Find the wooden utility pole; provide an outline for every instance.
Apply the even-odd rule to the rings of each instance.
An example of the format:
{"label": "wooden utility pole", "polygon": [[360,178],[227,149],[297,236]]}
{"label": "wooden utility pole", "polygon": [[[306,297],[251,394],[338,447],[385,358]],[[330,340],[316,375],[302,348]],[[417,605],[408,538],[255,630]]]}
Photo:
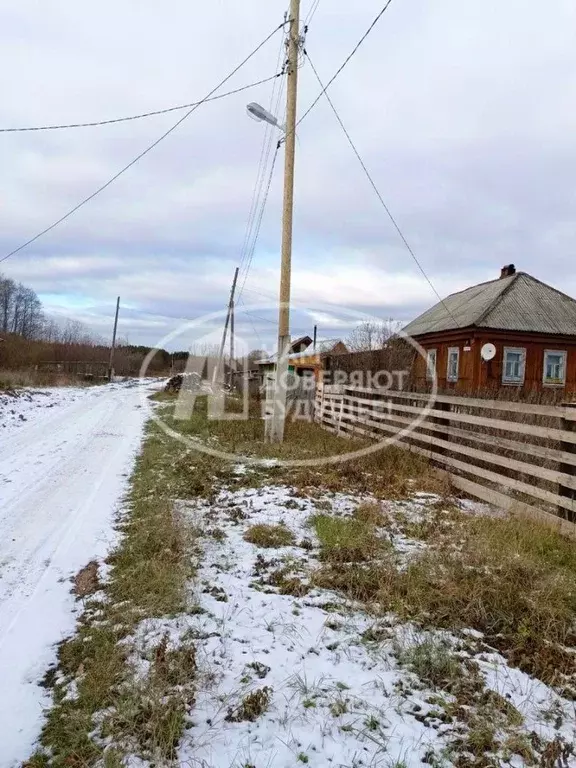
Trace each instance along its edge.
{"label": "wooden utility pole", "polygon": [[223,357],[227,333],[234,304],[234,299],[238,275],[239,271],[239,267],[237,267],[234,274],[225,323],[217,361],[213,374],[212,383],[216,384],[219,375]]}
{"label": "wooden utility pole", "polygon": [[117,329],[119,310],[120,302],[120,297],[117,298],[117,300],[114,325],[112,342],[110,354],[108,376],[109,381],[111,381],[113,376],[114,367],[114,358],[115,348]]}
{"label": "wooden utility pole", "polygon": [[272,442],[283,442],[286,413],[286,404],[288,364],[288,355],[290,344],[290,308],[294,181],[295,152],[296,146],[298,59],[300,40],[300,0],[291,0],[288,39],[287,88],[284,193],[282,227],[281,271],[280,280],[279,313],[278,344],[273,411],[272,419],[266,422],[266,438]]}
{"label": "wooden utility pole", "polygon": [[235,363],[234,359],[235,351],[234,343],[235,341],[234,337],[235,331],[235,303],[233,298],[230,304],[230,379],[229,383],[231,391],[234,386],[234,379]]}

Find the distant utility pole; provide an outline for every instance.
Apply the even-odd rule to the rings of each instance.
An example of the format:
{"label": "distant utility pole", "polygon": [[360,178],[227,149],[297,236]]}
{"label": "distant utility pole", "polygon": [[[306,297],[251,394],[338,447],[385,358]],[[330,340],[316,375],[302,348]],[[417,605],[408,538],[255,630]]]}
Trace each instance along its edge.
{"label": "distant utility pole", "polygon": [[110,353],[109,365],[108,376],[109,381],[111,381],[113,376],[114,367],[114,358],[116,339],[118,319],[120,302],[120,297],[117,298],[117,300],[114,325],[112,343]]}
{"label": "distant utility pole", "polygon": [[229,380],[230,390],[232,390],[234,386],[234,379],[235,363],[234,359],[235,349],[234,343],[235,325],[235,302],[233,298],[230,304],[230,382]]}
{"label": "distant utility pole", "polygon": [[234,298],[239,270],[238,266],[235,271],[231,289],[227,313],[217,360],[213,374],[212,383],[216,384],[219,375],[223,357],[227,333],[232,311],[234,304]]}
{"label": "distant utility pole", "polygon": [[285,150],[284,198],[283,207],[279,319],[276,376],[272,419],[266,422],[266,438],[272,442],[283,442],[286,412],[288,361],[288,355],[290,344],[290,308],[294,181],[295,152],[296,146],[298,59],[300,43],[300,0],[291,0],[288,39],[287,82],[287,96]]}

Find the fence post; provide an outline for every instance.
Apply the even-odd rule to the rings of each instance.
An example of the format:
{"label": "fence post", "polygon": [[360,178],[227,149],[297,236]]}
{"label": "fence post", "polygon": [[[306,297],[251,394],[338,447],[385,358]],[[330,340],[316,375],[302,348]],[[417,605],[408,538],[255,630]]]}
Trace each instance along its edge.
{"label": "fence post", "polygon": [[[576,500],[576,490],[563,485],[559,483],[558,495],[571,500]],[[576,432],[576,421],[571,419],[561,418],[561,429],[570,432]],[[562,507],[558,507],[557,514],[571,522],[576,522],[576,516],[573,512]],[[576,476],[576,466],[566,463],[559,464],[559,471],[570,476]],[[562,441],[559,448],[564,452],[576,454],[576,443]],[[576,409],[576,403],[563,403],[565,409]]]}
{"label": "fence post", "polygon": [[[442,440],[449,441],[450,437],[448,431],[450,424],[449,418],[434,417],[433,421],[437,424],[445,428],[446,432],[442,431],[440,434]],[[451,404],[447,402],[437,402],[435,405],[435,409],[449,413],[451,410]],[[442,446],[437,446],[430,449],[442,456],[449,454],[449,450]],[[425,428],[425,423],[422,427]]]}
{"label": "fence post", "polygon": [[324,402],[324,385],[322,381],[318,380],[316,384],[316,396],[315,400],[314,421],[322,425],[323,418]]}

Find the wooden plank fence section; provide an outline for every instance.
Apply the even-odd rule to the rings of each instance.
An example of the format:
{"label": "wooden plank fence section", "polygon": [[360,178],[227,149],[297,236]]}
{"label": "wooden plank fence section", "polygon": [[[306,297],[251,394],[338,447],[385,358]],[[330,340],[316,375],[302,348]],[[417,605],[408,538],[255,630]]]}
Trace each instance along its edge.
{"label": "wooden plank fence section", "polygon": [[[576,421],[576,410],[561,406],[523,403],[515,401],[498,400],[442,395],[434,396],[434,402],[456,405],[464,405],[483,409],[507,411],[514,413],[559,417],[559,411],[562,418]],[[390,392],[389,394],[399,399],[424,400],[430,400],[432,396],[428,393],[410,392]],[[346,392],[357,392],[382,395],[382,390],[352,386],[345,386]]]}
{"label": "wooden plank fence section", "polygon": [[[434,399],[425,393],[399,392],[362,387],[319,385],[316,394],[316,421],[330,431],[343,436],[393,441],[399,446],[430,459],[447,470],[455,487],[506,510],[551,524],[564,534],[576,537],[576,407],[539,405],[442,395]],[[503,437],[499,432],[511,433],[513,437]]]}

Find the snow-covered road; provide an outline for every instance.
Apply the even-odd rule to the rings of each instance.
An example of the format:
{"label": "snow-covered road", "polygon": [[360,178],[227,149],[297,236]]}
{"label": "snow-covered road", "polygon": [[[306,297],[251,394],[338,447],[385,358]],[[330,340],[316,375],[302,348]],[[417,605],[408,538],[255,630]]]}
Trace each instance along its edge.
{"label": "snow-covered road", "polygon": [[91,559],[104,557],[114,540],[113,524],[141,438],[147,414],[143,389],[153,391],[158,385],[131,382],[93,388],[52,390],[21,398],[0,398],[0,768],[12,767],[29,756],[41,728],[43,708],[49,699],[38,683],[56,656],[55,644],[74,630],[75,604],[69,579]]}

